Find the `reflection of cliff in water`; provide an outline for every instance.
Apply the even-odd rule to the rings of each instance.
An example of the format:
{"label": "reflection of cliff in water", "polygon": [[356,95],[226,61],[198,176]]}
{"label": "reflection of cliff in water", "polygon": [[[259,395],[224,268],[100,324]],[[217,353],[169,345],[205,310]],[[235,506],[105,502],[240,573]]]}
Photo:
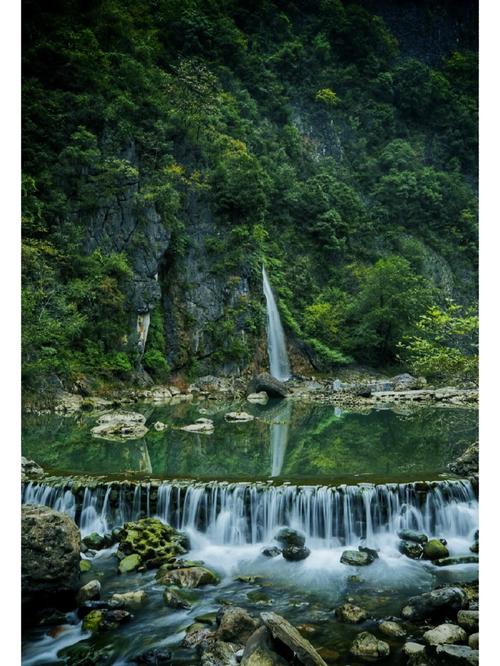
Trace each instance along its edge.
{"label": "reflection of cliff in water", "polygon": [[281,402],[278,410],[273,410],[273,421],[270,426],[271,474],[272,478],[280,475],[283,467],[284,459],[288,441],[289,429],[292,412],[292,403],[289,401]]}

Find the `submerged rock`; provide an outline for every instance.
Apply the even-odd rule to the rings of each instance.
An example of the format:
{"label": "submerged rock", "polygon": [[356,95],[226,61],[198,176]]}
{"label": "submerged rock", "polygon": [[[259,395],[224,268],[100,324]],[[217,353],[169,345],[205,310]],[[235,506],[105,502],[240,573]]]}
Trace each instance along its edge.
{"label": "submerged rock", "polygon": [[94,437],[98,438],[114,440],[127,439],[140,439],[149,431],[145,424],[146,419],[144,415],[136,412],[125,412],[117,411],[103,414],[97,421],[97,425],[91,429],[91,433]]}
{"label": "submerged rock", "polygon": [[278,531],[274,537],[274,539],[284,547],[289,546],[296,546],[300,547],[304,546],[305,542],[305,535],[297,530],[287,527],[283,527]]}
{"label": "submerged rock", "polygon": [[164,602],[168,607],[176,609],[191,609],[191,604],[187,600],[183,598],[179,591],[174,589],[168,588],[164,590],[163,596]]}
{"label": "submerged rock", "polygon": [[367,619],[368,615],[366,611],[360,607],[349,603],[346,603],[336,609],[335,612],[336,616],[340,621],[353,624],[361,622]]}
{"label": "submerged rock", "polygon": [[219,640],[244,644],[260,625],[260,622],[251,616],[245,609],[238,607],[228,607],[223,610],[219,618],[219,624],[216,635]]}
{"label": "submerged rock", "polygon": [[389,644],[376,638],[374,635],[369,632],[361,632],[354,640],[351,646],[350,651],[352,655],[366,661],[375,661],[387,657],[390,653],[390,649]]}
{"label": "submerged rock", "polygon": [[270,397],[279,398],[285,398],[288,394],[288,390],[285,384],[274,378],[268,373],[261,373],[252,379],[248,388],[250,393],[255,393],[266,392]]}
{"label": "submerged rock", "polygon": [[445,664],[449,666],[455,665],[460,666],[479,666],[479,650],[474,650],[468,646],[452,645],[441,645],[436,648],[436,655],[439,664]]}
{"label": "submerged rock", "polygon": [[133,663],[142,666],[166,666],[172,663],[172,653],[166,649],[156,648],[147,651],[133,658]]}
{"label": "submerged rock", "polygon": [[347,550],[342,553],[340,560],[341,563],[353,566],[365,566],[371,564],[376,559],[371,555],[369,553],[351,550]]}
{"label": "submerged rock", "polygon": [[303,637],[297,629],[281,616],[272,612],[261,613],[261,618],[274,640],[285,645],[291,651],[297,661],[305,666],[326,666],[325,662],[308,640]]}
{"label": "submerged rock", "polygon": [[423,545],[423,558],[429,560],[436,560],[449,557],[449,552],[446,546],[440,540],[436,539],[432,539]]}
{"label": "submerged rock", "polygon": [[447,587],[429,592],[410,598],[402,611],[403,618],[413,621],[422,619],[455,616],[458,611],[468,607],[468,600],[464,591],[458,587]]}
{"label": "submerged rock", "polygon": [[22,595],[23,605],[27,604],[40,605],[46,601],[55,604],[74,601],[79,586],[80,572],[80,532],[74,521],[66,515],[44,506],[23,505],[21,516],[21,553]]}
{"label": "submerged rock", "polygon": [[467,633],[460,627],[458,625],[445,623],[438,626],[433,629],[426,631],[423,635],[423,640],[429,645],[440,645],[448,643],[454,643],[465,642],[467,639]]}
{"label": "submerged rock", "polygon": [[406,636],[406,630],[401,627],[397,622],[387,620],[380,622],[378,629],[385,635],[392,638],[401,638]]}
{"label": "submerged rock", "polygon": [[210,584],[216,585],[219,581],[218,576],[207,568],[196,566],[194,567],[182,568],[171,570],[160,570],[157,574],[156,578],[159,584],[170,585],[185,588],[195,588]]}
{"label": "submerged rock", "polygon": [[404,529],[398,532],[398,537],[404,541],[414,542],[421,544],[427,543],[428,539],[427,535],[423,533],[408,529]]}

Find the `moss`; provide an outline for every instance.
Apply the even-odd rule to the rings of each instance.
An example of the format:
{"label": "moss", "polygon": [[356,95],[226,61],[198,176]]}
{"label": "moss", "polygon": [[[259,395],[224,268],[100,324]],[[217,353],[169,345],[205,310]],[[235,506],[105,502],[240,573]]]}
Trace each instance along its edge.
{"label": "moss", "polygon": [[103,621],[104,615],[102,611],[98,610],[95,610],[86,615],[83,621],[83,629],[95,633],[99,631]]}
{"label": "moss", "polygon": [[141,558],[139,554],[134,553],[125,557],[120,561],[119,565],[119,569],[120,573],[127,573],[135,570],[140,566],[141,562]]}
{"label": "moss", "polygon": [[437,539],[432,539],[423,545],[424,554],[423,552],[424,558],[430,560],[435,560],[443,558],[447,558],[449,554],[447,547]]}

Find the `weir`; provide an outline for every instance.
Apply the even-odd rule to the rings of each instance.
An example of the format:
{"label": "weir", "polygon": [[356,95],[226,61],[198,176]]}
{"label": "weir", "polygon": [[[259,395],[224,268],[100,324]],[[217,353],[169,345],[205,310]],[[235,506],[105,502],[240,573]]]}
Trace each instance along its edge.
{"label": "weir", "polygon": [[278,380],[285,381],[289,379],[291,374],[284,333],[279,313],[272,289],[265,268],[262,268],[263,282],[263,290],[265,295],[267,308],[267,322],[268,350],[270,365],[270,374]]}
{"label": "weir", "polygon": [[321,540],[324,547],[358,543],[363,538],[374,544],[388,534],[393,534],[403,528],[415,529],[447,538],[466,537],[478,526],[478,501],[473,485],[467,480],[390,484],[361,484],[353,486],[303,486],[242,483],[154,482],[143,483],[111,482],[85,488],[73,486],[71,480],[58,486],[36,481],[23,485],[22,503],[42,504],[66,513],[75,519],[83,535],[93,532],[106,533],[128,521],[145,516],[156,516],[178,529],[204,533],[211,543],[232,545],[253,544],[269,541],[280,526],[286,525],[303,531],[308,539]]}

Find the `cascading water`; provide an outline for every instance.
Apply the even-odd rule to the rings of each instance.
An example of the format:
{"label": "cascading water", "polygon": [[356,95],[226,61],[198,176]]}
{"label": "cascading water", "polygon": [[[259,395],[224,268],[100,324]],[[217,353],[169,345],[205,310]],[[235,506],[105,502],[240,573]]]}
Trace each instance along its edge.
{"label": "cascading water", "polygon": [[81,499],[76,499],[69,486],[54,488],[43,483],[31,482],[23,488],[23,503],[48,505],[74,517],[84,535],[92,531],[103,533],[144,515],[155,515],[178,529],[200,534],[212,544],[237,546],[270,542],[279,527],[285,525],[302,530],[310,542],[324,548],[358,544],[363,538],[375,545],[403,528],[417,529],[452,540],[470,538],[478,524],[478,501],[471,482],[464,480],[434,482],[424,491],[415,483],[331,487],[251,484],[165,482],[158,484],[104,484],[94,488],[86,488]]}
{"label": "cascading water", "polygon": [[265,295],[267,307],[267,318],[268,350],[270,365],[270,374],[277,379],[281,381],[285,381],[289,379],[291,374],[286,346],[284,333],[279,313],[274,296],[265,268],[262,268],[263,282],[263,290]]}

